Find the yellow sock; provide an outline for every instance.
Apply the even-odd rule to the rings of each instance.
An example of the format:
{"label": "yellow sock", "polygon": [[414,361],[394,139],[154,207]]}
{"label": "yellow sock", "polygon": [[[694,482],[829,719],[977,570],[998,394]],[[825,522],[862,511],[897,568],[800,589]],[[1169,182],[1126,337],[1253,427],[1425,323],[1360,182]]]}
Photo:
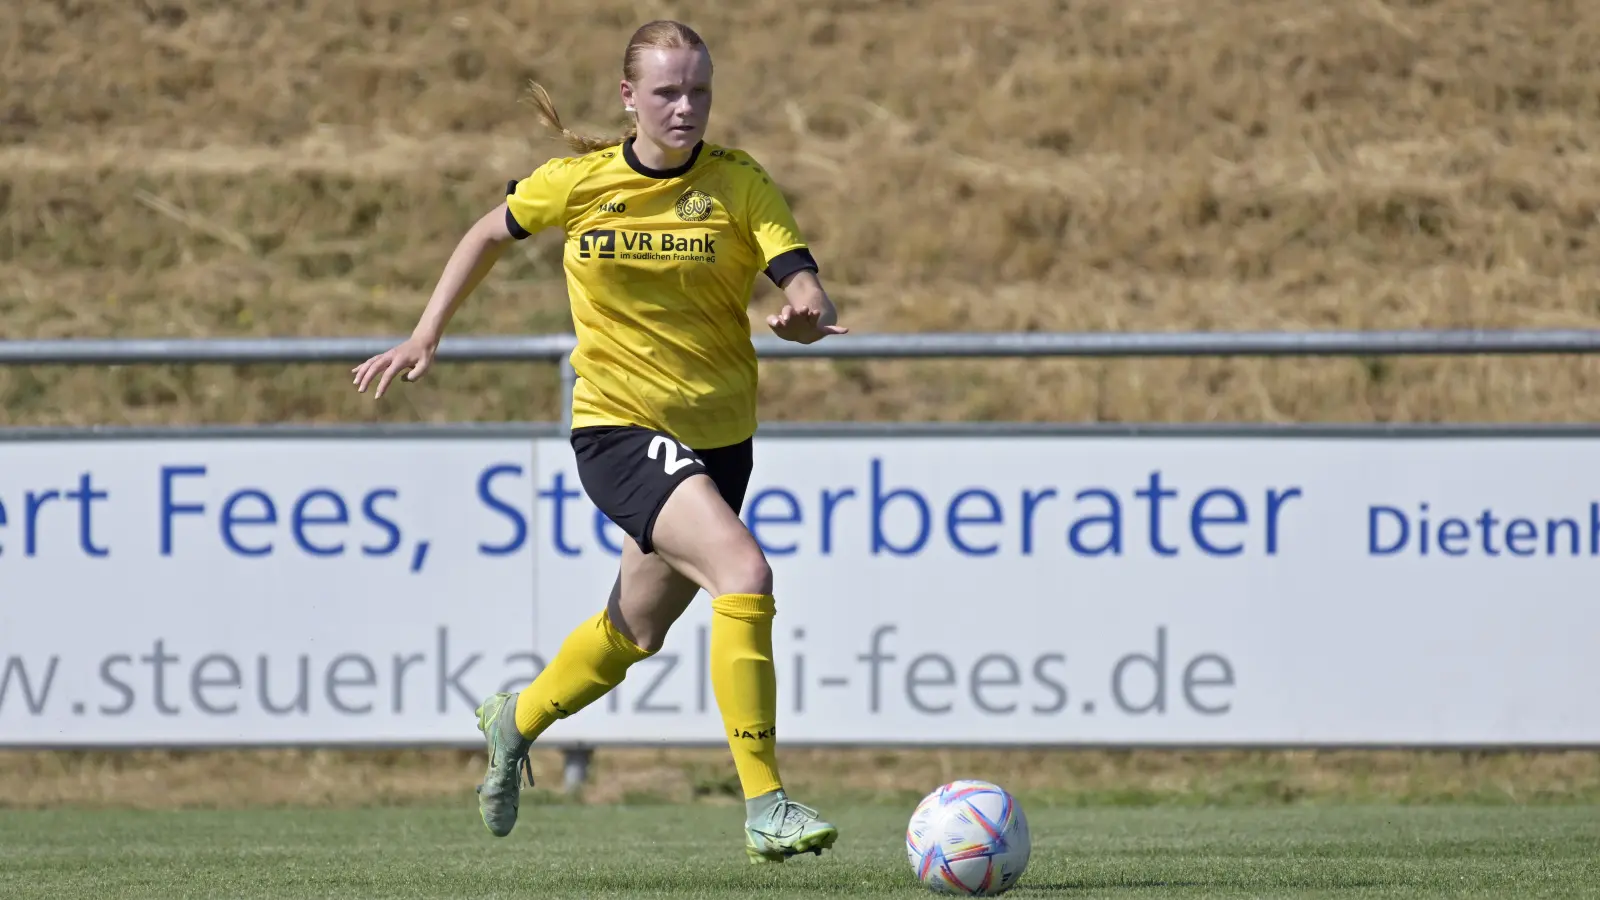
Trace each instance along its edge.
{"label": "yellow sock", "polygon": [[515,716],[517,728],[526,738],[535,738],[557,720],[576,713],[621,683],[629,666],[651,655],[617,631],[605,609],[583,623],[566,638],[555,657],[517,698]]}
{"label": "yellow sock", "polygon": [[710,645],[711,679],[714,693],[725,728],[746,800],[781,788],[776,755],[777,690],[772,644],[772,629],[776,603],[771,595],[729,594],[714,598]]}

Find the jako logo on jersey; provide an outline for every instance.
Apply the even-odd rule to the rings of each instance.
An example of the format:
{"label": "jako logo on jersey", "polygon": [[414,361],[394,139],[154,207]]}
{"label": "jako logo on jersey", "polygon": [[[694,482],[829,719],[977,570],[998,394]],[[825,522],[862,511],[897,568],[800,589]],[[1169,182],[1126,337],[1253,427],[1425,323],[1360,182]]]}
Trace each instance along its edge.
{"label": "jako logo on jersey", "polygon": [[578,235],[578,259],[617,259],[620,251],[622,259],[652,259],[663,258],[693,261],[715,262],[716,236],[711,234],[692,237],[683,237],[669,233],[656,234],[612,229],[596,229]]}
{"label": "jako logo on jersey", "polygon": [[608,213],[625,213],[627,208],[625,202],[617,201],[608,201],[600,205],[600,211]]}
{"label": "jako logo on jersey", "polygon": [[691,189],[680,197],[676,204],[675,210],[679,219],[686,221],[703,221],[709,218],[712,211],[713,201],[710,196],[696,189]]}

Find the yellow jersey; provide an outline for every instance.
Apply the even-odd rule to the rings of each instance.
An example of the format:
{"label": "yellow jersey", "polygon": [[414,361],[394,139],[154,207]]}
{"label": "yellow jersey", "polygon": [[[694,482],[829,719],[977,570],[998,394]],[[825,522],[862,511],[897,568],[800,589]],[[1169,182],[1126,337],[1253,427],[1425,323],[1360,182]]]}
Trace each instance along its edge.
{"label": "yellow jersey", "polygon": [[764,272],[778,284],[797,271],[817,268],[784,197],[763,168],[745,152],[701,142],[686,164],[666,171],[643,166],[628,142],[578,157],[554,158],[507,188],[507,226],[517,240],[554,226],[565,233],[563,258],[577,341],[571,360],[578,377],[572,403],[572,426],[637,425],[663,431],[696,450],[737,444],[754,434],[756,426],[757,366],[747,309],[755,278]]}

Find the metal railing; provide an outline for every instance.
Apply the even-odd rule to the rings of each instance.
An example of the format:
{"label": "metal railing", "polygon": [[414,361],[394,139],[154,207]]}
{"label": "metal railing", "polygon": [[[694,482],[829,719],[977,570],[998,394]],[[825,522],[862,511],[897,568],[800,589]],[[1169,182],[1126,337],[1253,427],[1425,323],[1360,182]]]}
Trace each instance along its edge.
{"label": "metal railing", "polygon": [[[1600,330],[1474,330],[1074,333],[1051,332],[851,334],[805,346],[762,335],[753,339],[758,355],[773,358],[967,358],[979,357],[1326,356],[1600,353]],[[392,347],[400,338],[367,337],[363,338],[305,338],[85,339],[0,341],[0,365],[46,364],[60,365],[229,364],[355,362]],[[571,353],[576,341],[570,333],[514,336],[452,336],[440,342],[439,358],[473,362],[556,361]]]}
{"label": "metal railing", "polygon": [[[1461,330],[1098,333],[1090,332],[920,333],[852,334],[805,346],[766,335],[752,339],[759,357],[777,359],[818,358],[888,359],[925,358],[1061,358],[1355,356],[1591,354],[1600,352],[1600,330],[1558,329],[1520,330]],[[388,349],[401,339],[394,337],[330,338],[288,338],[80,339],[0,341],[0,365],[86,365],[354,363]],[[563,421],[570,413],[571,393],[576,377],[568,358],[576,343],[573,334],[509,336],[456,335],[441,341],[438,359],[473,362],[556,362],[560,368]]]}

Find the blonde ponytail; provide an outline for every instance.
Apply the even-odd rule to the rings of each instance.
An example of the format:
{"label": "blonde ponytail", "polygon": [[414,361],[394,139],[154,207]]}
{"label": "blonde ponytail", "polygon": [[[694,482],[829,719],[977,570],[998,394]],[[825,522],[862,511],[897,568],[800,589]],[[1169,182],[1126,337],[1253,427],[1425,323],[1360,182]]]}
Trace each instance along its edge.
{"label": "blonde ponytail", "polygon": [[529,93],[530,102],[534,105],[537,115],[545,126],[561,136],[572,149],[581,155],[619,145],[636,134],[636,126],[630,125],[622,135],[612,138],[603,138],[575,133],[563,125],[549,94],[544,87],[536,82],[530,82]]}

